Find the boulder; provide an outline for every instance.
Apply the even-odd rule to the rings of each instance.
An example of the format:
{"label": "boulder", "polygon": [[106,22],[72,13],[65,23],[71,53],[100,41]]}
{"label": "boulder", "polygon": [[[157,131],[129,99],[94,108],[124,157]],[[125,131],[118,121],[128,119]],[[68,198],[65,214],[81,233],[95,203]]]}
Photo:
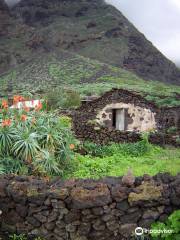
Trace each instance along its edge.
{"label": "boulder", "polygon": [[74,188],[71,192],[72,203],[72,207],[76,209],[82,209],[87,208],[104,206],[112,201],[111,199],[110,192],[106,184],[97,184],[95,188],[91,190],[80,187],[78,187]]}
{"label": "boulder", "polygon": [[141,204],[142,201],[155,201],[159,200],[162,196],[163,187],[162,185],[158,186],[152,181],[150,182],[143,182],[141,185],[133,190],[137,192],[131,192],[128,197],[128,202],[129,200],[130,205],[139,204],[137,203]]}

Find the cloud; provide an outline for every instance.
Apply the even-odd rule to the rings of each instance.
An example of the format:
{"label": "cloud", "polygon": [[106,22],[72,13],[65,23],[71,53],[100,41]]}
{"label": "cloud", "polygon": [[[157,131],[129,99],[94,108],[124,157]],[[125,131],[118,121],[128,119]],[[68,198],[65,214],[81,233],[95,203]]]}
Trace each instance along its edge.
{"label": "cloud", "polygon": [[147,38],[165,55],[174,61],[180,62],[180,30],[179,26],[180,20],[180,0],[106,0],[106,2],[111,4],[118,8],[122,12],[140,31],[144,33]]}
{"label": "cloud", "polygon": [[21,0],[5,0],[8,5],[11,6],[12,6],[19,2]]}

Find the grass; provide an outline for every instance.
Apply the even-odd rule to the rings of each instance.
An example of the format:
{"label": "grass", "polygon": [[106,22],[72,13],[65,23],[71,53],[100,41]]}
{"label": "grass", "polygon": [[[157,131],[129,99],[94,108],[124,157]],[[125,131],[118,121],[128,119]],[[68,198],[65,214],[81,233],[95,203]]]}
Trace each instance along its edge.
{"label": "grass", "polygon": [[121,176],[127,173],[129,167],[132,169],[135,176],[141,176],[144,174],[154,175],[158,173],[168,172],[173,175],[175,175],[180,172],[180,149],[172,148],[168,147],[164,149],[158,146],[148,145],[149,146],[145,153],[139,154],[135,154],[129,153],[125,150],[124,152],[123,149],[127,148],[127,144],[123,144],[124,148],[121,144],[121,150],[117,149],[111,155],[102,157],[98,157],[90,155],[83,156],[77,153],[74,165],[74,171],[66,174],[65,178],[92,178],[96,179],[107,176]]}

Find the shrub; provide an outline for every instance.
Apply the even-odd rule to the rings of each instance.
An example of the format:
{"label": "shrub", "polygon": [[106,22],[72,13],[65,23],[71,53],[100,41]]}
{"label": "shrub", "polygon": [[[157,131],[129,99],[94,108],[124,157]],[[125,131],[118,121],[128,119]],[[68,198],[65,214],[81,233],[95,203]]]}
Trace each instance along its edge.
{"label": "shrub", "polygon": [[[27,240],[28,238],[23,234],[18,235],[14,234],[12,235],[10,235],[9,238],[11,240]],[[34,240],[43,240],[43,238],[39,237],[35,237]]]}
{"label": "shrub", "polygon": [[11,240],[27,240],[26,236],[23,234],[19,234],[21,235],[12,234],[14,235],[10,235],[9,238]]}
{"label": "shrub", "polygon": [[[159,222],[153,223],[151,227],[152,227],[152,230],[154,230],[154,233],[151,234],[153,240],[179,240],[180,238],[180,210],[178,210],[176,211],[170,215],[165,223]],[[168,233],[159,233],[158,230],[172,230],[172,232],[167,234]]]}
{"label": "shrub", "polygon": [[72,124],[72,119],[70,117],[66,116],[61,116],[59,120],[61,126],[68,127],[66,128],[71,128]]}
{"label": "shrub", "polygon": [[176,137],[176,143],[179,144],[180,144],[180,137]]}
{"label": "shrub", "polygon": [[63,170],[74,156],[73,151],[76,143],[77,143],[72,134],[69,126],[65,126],[65,119],[61,120],[54,114],[40,111],[40,106],[31,112],[25,105],[21,110],[13,109],[9,109],[6,100],[2,104],[2,110],[0,116],[0,173],[14,173],[18,174],[24,172],[29,172],[30,174],[34,171],[44,175],[63,175]]}
{"label": "shrub", "polygon": [[50,91],[49,91],[45,94],[45,98],[47,102],[47,109],[50,110],[57,109],[59,106],[60,101],[62,101],[62,91],[54,89]]}
{"label": "shrub", "polygon": [[80,96],[79,93],[76,92],[72,90],[69,90],[65,92],[65,99],[63,103],[62,107],[67,108],[75,108],[80,106],[81,102]]}
{"label": "shrub", "polygon": [[151,147],[152,146],[148,143],[147,139],[144,139],[136,143],[127,143],[121,144],[113,143],[109,145],[98,145],[91,142],[85,142],[82,147],[83,147],[84,150],[89,154],[96,157],[101,157],[112,156],[112,155],[117,153],[117,152],[125,156],[128,155],[133,157],[142,156],[150,151]]}
{"label": "shrub", "polygon": [[48,110],[51,110],[59,108],[75,108],[80,106],[81,102],[80,96],[78,92],[72,90],[60,89],[56,88],[51,91],[48,91],[45,96],[45,98],[47,102]]}
{"label": "shrub", "polygon": [[177,132],[177,128],[174,126],[170,127],[167,131],[167,133],[172,134],[176,133]]}

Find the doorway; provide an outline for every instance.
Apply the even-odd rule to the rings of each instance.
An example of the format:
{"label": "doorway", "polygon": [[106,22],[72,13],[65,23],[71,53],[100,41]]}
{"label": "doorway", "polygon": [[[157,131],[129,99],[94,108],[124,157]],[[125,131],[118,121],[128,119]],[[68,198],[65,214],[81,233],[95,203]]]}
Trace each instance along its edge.
{"label": "doorway", "polygon": [[125,127],[126,129],[125,124],[126,126],[125,121],[125,117],[126,109],[122,109],[124,108],[120,109],[112,109],[112,117],[113,115],[112,121],[112,125],[116,130],[125,131]]}

